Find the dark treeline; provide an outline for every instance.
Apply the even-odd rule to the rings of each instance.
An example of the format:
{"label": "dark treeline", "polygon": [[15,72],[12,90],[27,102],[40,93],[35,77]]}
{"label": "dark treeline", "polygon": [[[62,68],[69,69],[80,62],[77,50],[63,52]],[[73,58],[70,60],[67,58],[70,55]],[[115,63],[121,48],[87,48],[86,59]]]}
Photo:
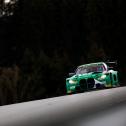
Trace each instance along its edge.
{"label": "dark treeline", "polygon": [[19,0],[12,16],[0,18],[0,86],[0,103],[1,105],[32,100],[46,98],[56,96],[65,95],[65,80],[69,72],[73,72],[77,65],[93,62],[111,60],[118,60],[118,69],[121,74],[122,72],[121,78],[124,82],[124,78],[123,76],[126,72],[125,65],[126,61],[125,52],[125,48],[124,44],[126,39],[126,30],[125,5],[122,0],[115,1],[109,0],[42,0]]}

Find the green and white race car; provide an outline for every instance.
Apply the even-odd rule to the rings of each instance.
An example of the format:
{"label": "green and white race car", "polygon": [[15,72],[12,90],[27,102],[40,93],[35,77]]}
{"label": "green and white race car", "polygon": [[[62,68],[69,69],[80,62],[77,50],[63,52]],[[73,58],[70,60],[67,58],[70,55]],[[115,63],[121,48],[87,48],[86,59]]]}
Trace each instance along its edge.
{"label": "green and white race car", "polygon": [[66,86],[67,94],[73,93],[82,92],[93,89],[107,88],[120,86],[119,85],[118,78],[118,71],[113,70],[112,64],[116,62],[107,62],[109,63],[101,62],[96,62],[98,63],[93,63],[81,65],[77,67],[76,71],[73,73],[69,73],[70,78],[66,78]]}

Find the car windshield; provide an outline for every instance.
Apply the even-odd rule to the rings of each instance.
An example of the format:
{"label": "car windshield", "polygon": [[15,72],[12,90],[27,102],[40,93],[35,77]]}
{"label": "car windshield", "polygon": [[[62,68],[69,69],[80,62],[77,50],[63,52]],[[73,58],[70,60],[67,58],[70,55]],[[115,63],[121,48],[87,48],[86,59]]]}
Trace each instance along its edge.
{"label": "car windshield", "polygon": [[77,68],[76,73],[77,74],[83,74],[93,72],[103,72],[105,69],[104,65],[93,65],[89,66],[82,66]]}

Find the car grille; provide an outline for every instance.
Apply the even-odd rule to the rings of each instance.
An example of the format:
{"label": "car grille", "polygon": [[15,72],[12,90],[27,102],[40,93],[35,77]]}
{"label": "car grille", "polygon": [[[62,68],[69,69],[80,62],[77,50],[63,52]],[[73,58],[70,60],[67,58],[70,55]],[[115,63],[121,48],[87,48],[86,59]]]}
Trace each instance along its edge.
{"label": "car grille", "polygon": [[86,79],[82,79],[82,81],[81,79],[79,83],[81,88],[82,89],[87,89],[87,83]]}
{"label": "car grille", "polygon": [[92,89],[94,86],[95,82],[93,78],[89,78],[88,80],[87,78],[87,84],[89,89]]}
{"label": "car grille", "polygon": [[89,78],[87,79],[81,79],[79,83],[82,90],[83,89],[84,90],[93,89],[95,82],[93,78]]}

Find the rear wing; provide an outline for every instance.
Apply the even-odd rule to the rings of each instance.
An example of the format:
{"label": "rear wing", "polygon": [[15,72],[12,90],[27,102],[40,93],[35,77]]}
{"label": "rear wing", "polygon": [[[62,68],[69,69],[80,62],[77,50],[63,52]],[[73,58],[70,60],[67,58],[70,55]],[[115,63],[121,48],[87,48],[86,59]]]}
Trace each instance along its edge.
{"label": "rear wing", "polygon": [[112,69],[114,70],[117,69],[117,61],[109,61],[105,62],[107,65],[109,70]]}

